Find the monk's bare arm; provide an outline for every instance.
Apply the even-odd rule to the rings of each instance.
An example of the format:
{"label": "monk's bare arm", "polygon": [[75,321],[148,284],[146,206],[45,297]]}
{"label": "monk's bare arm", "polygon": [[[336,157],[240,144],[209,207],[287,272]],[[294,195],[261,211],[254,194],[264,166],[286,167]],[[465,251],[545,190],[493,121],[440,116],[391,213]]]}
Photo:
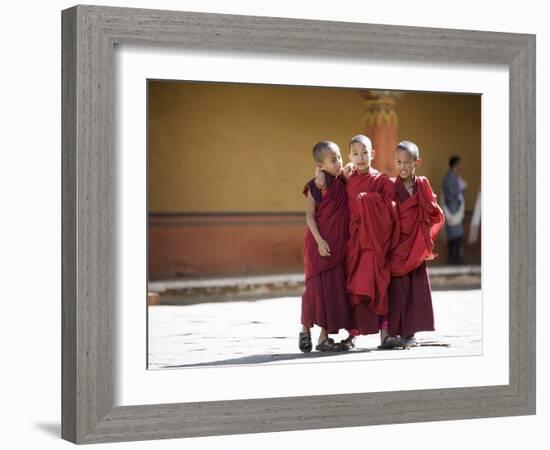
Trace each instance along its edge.
{"label": "monk's bare arm", "polygon": [[324,189],[326,185],[326,177],[324,172],[317,167],[316,166],[315,177],[314,182],[316,187],[320,190]]}
{"label": "monk's bare arm", "polygon": [[309,228],[314,238],[318,245],[320,256],[330,256],[330,249],[327,242],[323,239],[319,232],[317,224],[315,218],[315,210],[316,206],[315,201],[313,197],[308,190],[307,202],[306,215],[306,220]]}

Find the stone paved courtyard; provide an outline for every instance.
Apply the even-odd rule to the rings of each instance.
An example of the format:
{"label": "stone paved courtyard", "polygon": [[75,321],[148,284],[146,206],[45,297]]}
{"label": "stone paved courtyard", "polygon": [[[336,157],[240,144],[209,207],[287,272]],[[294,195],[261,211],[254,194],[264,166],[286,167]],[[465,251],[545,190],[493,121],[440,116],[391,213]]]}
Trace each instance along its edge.
{"label": "stone paved courtyard", "polygon": [[[284,297],[247,301],[207,302],[185,306],[149,306],[149,368],[153,369],[215,365],[303,363],[315,358],[333,358],[338,361],[351,360],[475,355],[481,353],[482,319],[482,299],[481,290],[433,291],[433,297],[436,331],[417,333],[418,347],[407,350],[397,350],[381,351],[376,348],[379,343],[379,336],[359,336],[356,350],[342,353],[324,353],[313,351],[307,354],[301,353],[298,348],[298,340],[300,309],[300,297]],[[314,328],[311,335],[315,345],[319,332],[319,328]],[[339,335],[332,335],[338,340],[348,335],[342,330]]]}

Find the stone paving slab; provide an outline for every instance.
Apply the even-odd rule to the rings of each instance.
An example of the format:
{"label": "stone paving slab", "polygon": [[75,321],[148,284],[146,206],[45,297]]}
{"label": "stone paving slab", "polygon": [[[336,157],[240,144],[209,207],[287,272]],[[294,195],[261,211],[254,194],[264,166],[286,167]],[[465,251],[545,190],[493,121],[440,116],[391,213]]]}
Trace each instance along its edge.
{"label": "stone paving slab", "polygon": [[[329,358],[333,361],[376,359],[479,355],[482,350],[482,300],[481,289],[451,291],[433,291],[433,297],[436,331],[417,333],[418,347],[407,350],[378,351],[379,337],[374,335],[358,337],[356,350],[343,353],[323,353],[315,351],[307,354],[301,353],[298,348],[298,339],[301,297],[286,297],[247,301],[204,303],[182,306],[149,306],[149,369],[228,365],[305,363],[314,358]],[[314,327],[311,338],[316,341],[320,329]],[[348,334],[342,330],[335,338],[339,340]]]}

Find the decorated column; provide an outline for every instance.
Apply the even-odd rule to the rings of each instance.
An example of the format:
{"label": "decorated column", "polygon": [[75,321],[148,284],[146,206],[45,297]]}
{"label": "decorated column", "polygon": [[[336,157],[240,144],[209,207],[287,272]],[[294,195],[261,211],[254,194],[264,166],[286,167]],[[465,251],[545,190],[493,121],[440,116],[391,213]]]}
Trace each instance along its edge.
{"label": "decorated column", "polygon": [[362,90],[359,91],[365,102],[364,133],[371,139],[375,153],[375,157],[372,164],[374,168],[391,176],[395,176],[394,161],[394,150],[397,143],[397,136],[398,118],[395,108],[398,98],[403,94],[392,91]]}

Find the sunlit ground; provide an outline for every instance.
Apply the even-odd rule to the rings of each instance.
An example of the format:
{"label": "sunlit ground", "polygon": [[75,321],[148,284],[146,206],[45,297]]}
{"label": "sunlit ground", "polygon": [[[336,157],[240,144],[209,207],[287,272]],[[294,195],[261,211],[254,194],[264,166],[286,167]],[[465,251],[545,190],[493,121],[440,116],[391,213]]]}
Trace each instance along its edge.
{"label": "sunlit ground", "polygon": [[[266,300],[204,303],[187,306],[149,306],[149,368],[153,369],[191,366],[259,364],[306,363],[312,358],[329,357],[333,361],[352,360],[476,355],[481,353],[482,313],[482,290],[458,290],[454,291],[433,291],[433,298],[436,332],[417,332],[418,347],[407,350],[380,351],[376,348],[379,344],[379,337],[374,335],[360,336],[357,341],[357,350],[344,353],[330,354],[313,351],[307,355],[298,350],[298,333],[300,329],[300,297],[275,298]],[[344,330],[332,336],[338,340],[348,335]],[[311,333],[315,345],[319,331],[317,327]]]}

